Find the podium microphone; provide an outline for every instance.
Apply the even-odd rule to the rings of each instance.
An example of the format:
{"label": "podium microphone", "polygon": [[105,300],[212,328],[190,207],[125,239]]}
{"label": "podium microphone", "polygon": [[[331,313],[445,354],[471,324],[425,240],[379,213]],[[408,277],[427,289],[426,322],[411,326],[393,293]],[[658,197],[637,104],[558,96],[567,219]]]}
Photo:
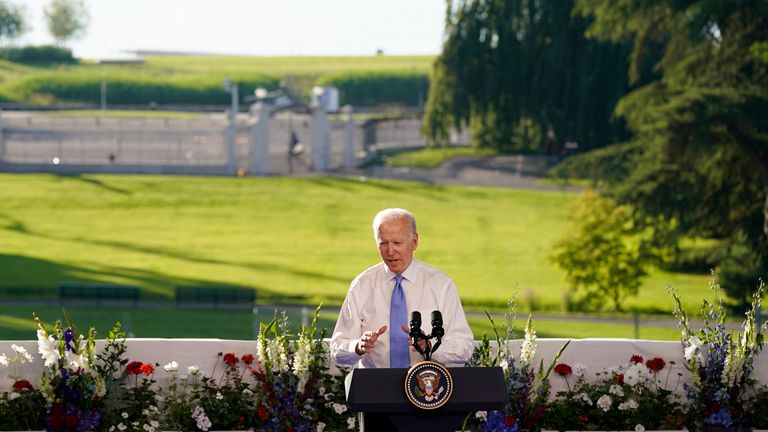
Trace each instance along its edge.
{"label": "podium microphone", "polygon": [[432,330],[431,337],[435,337],[437,339],[436,343],[432,346],[431,351],[433,352],[437,350],[441,343],[441,340],[445,333],[443,326],[443,321],[441,311],[436,310],[431,313],[431,318]]}
{"label": "podium microphone", "polygon": [[409,336],[415,339],[419,338],[423,333],[421,329],[422,321],[420,312],[414,310],[411,315]]}

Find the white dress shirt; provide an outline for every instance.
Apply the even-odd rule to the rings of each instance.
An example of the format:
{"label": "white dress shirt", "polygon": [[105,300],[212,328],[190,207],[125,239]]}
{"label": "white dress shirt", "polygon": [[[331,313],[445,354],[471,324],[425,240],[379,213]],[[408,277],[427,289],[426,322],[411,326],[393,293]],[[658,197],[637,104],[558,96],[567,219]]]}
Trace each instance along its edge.
{"label": "white dress shirt", "polygon": [[[382,262],[359,274],[352,282],[342,306],[331,340],[331,355],[337,364],[368,368],[389,366],[390,331],[403,332],[402,328],[390,328],[378,337],[373,352],[359,355],[354,350],[364,331],[375,331],[390,322],[390,303],[396,275]],[[432,354],[431,359],[449,366],[461,366],[470,359],[474,348],[474,338],[467,322],[455,284],[446,274],[420,261],[414,260],[403,273],[402,286],[405,294],[409,320],[413,311],[420,311],[422,318],[422,330],[428,335],[431,331],[431,313],[436,310],[442,313],[445,335],[438,350]],[[411,364],[424,360],[421,354],[409,349]]]}

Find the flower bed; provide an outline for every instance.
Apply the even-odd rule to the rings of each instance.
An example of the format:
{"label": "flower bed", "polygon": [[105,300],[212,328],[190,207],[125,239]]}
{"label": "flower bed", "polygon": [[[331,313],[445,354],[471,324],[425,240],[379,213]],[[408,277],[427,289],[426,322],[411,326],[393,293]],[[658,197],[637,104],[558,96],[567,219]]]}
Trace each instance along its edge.
{"label": "flower bed", "polygon": [[[357,430],[357,420],[344,401],[343,378],[347,371],[328,363],[327,340],[311,325],[292,335],[285,317],[263,326],[257,341],[127,339],[118,326],[103,340],[95,340],[95,331],[80,335],[71,322],[47,328],[41,322],[37,341],[0,341],[0,372],[8,378],[0,379],[0,430],[97,430],[101,431],[220,430],[255,430],[332,431]],[[762,345],[762,330],[755,321],[760,305],[758,294],[740,334],[725,332],[721,324],[724,312],[716,306],[703,308],[709,320],[702,330],[692,330],[682,309],[677,309],[683,328],[683,342],[670,342],[595,339],[577,340],[537,339],[530,319],[523,340],[512,340],[509,335],[513,324],[507,323],[507,337],[491,341],[483,336],[471,363],[475,366],[502,366],[509,391],[509,404],[504,411],[475,413],[467,420],[467,427],[489,431],[550,430],[600,430],[703,429],[713,424],[725,427],[726,412],[731,425],[768,429],[768,359],[757,352]]]}

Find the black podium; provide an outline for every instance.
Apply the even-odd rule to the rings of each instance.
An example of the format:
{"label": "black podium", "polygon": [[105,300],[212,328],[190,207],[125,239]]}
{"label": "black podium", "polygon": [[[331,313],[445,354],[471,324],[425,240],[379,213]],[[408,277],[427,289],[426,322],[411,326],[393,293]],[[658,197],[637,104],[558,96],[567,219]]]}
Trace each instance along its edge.
{"label": "black podium", "polygon": [[405,393],[405,379],[409,369],[353,369],[346,381],[346,391],[347,401],[352,410],[362,412],[361,432],[398,431],[405,432],[409,431],[452,432],[459,430],[463,421],[472,410],[501,410],[509,400],[502,369],[498,367],[490,368],[470,368],[458,367],[449,369],[453,382],[453,392],[450,399],[441,407],[431,410],[424,410],[416,407],[408,399]]}

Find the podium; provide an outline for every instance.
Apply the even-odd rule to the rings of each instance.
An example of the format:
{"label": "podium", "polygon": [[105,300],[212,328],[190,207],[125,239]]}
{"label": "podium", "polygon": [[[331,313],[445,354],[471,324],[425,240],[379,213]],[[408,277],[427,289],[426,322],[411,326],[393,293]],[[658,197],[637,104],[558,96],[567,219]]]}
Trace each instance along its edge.
{"label": "podium", "polygon": [[430,410],[419,409],[408,400],[405,391],[405,380],[409,369],[353,369],[346,379],[346,391],[347,401],[352,410],[362,412],[361,432],[399,431],[404,432],[444,431],[449,432],[460,430],[463,421],[470,412],[477,410],[502,410],[508,401],[508,395],[501,367],[483,368],[457,367],[448,369],[453,379],[453,392],[450,399],[441,407]]}

